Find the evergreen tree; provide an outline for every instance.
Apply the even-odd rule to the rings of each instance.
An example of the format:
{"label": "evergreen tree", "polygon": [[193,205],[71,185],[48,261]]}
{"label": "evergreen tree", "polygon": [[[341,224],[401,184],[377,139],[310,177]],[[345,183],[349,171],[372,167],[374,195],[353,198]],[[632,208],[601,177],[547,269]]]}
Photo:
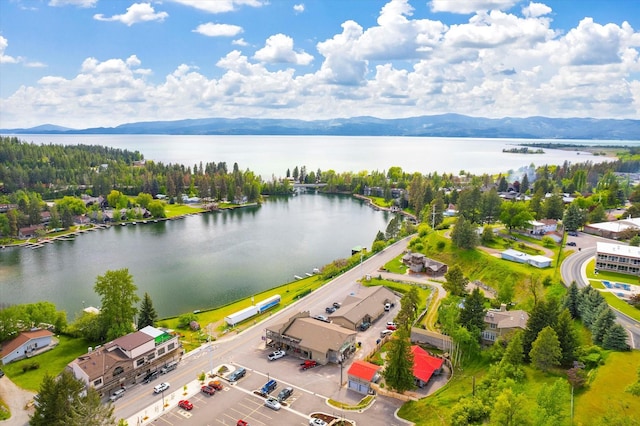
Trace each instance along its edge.
{"label": "evergreen tree", "polygon": [[465,299],[464,306],[460,313],[460,325],[467,328],[471,333],[477,333],[479,339],[481,331],[484,329],[484,321],[486,310],[484,306],[485,298],[483,294],[477,286]]}
{"label": "evergreen tree", "polygon": [[486,222],[491,224],[498,220],[501,210],[502,200],[494,187],[488,191],[482,192],[481,201],[481,215],[482,221]]}
{"label": "evergreen tree", "polygon": [[591,329],[592,333],[592,339],[595,344],[602,346],[604,339],[605,335],[610,328],[615,324],[615,316],[613,312],[607,304],[601,305],[596,318],[592,325]]}
{"label": "evergreen tree", "polygon": [[138,330],[139,330],[147,326],[154,326],[158,318],[157,312],[153,306],[151,298],[149,294],[145,292],[140,308],[140,312],[138,320]]}
{"label": "evergreen tree", "polygon": [[532,362],[535,366],[535,367],[544,372],[548,371],[551,367],[559,366],[562,354],[557,334],[550,326],[548,326],[541,330],[533,344],[529,354]]}
{"label": "evergreen tree", "polygon": [[415,386],[413,372],[413,355],[410,348],[410,344],[407,330],[403,328],[399,328],[396,338],[392,339],[390,343],[390,347],[387,353],[387,363],[383,374],[386,383],[389,388],[401,393],[414,388]]}
{"label": "evergreen tree", "polygon": [[528,175],[527,173],[524,173],[522,178],[521,181],[520,192],[522,193],[526,193],[529,189],[529,184],[530,186]]}
{"label": "evergreen tree", "polygon": [[563,307],[567,308],[572,318],[576,319],[580,317],[579,310],[579,298],[580,300],[579,290],[576,282],[573,280],[568,289],[565,297],[563,301]]}
{"label": "evergreen tree", "polygon": [[114,408],[112,403],[104,404],[102,402],[99,393],[91,387],[89,387],[85,396],[80,397],[72,406],[67,416],[66,421],[66,426],[84,426],[88,425],[95,426],[108,426],[117,425],[113,414]]}
{"label": "evergreen tree", "polygon": [[400,302],[401,306],[400,311],[397,317],[399,325],[408,329],[409,329],[417,317],[418,313],[418,307],[420,304],[419,293],[417,287],[412,286],[407,293],[404,294]]}
{"label": "evergreen tree", "polygon": [[546,199],[543,205],[543,211],[546,218],[551,219],[562,219],[564,212],[564,204],[563,199],[561,194],[556,193]]}
{"label": "evergreen tree", "polygon": [[627,351],[631,348],[627,343],[628,335],[626,331],[621,325],[616,323],[611,326],[605,333],[602,344],[602,347],[605,349],[619,351]]}
{"label": "evergreen tree", "polygon": [[523,348],[525,355],[529,354],[531,350],[533,342],[537,339],[539,332],[546,327],[553,325],[557,322],[559,308],[555,299],[551,299],[547,301],[543,300],[533,307],[527,322],[527,327],[524,332],[523,339]]}
{"label": "evergreen tree", "polygon": [[464,296],[466,293],[466,286],[468,283],[468,278],[465,277],[462,270],[459,265],[456,264],[450,268],[444,276],[446,281],[443,285],[443,288],[449,293],[456,296]]}
{"label": "evergreen tree", "polygon": [[571,316],[568,309],[564,308],[558,317],[558,320],[554,327],[559,340],[562,353],[560,363],[564,366],[569,366],[575,359],[575,353],[579,345],[578,338],[574,329]]}
{"label": "evergreen tree", "polygon": [[458,218],[451,234],[451,240],[454,245],[462,249],[474,249],[479,243],[479,237],[476,231],[475,225],[470,221],[466,220],[464,216],[460,215]]}
{"label": "evergreen tree", "polygon": [[58,378],[45,374],[38,393],[35,398],[35,410],[29,422],[30,426],[63,426],[67,425],[67,416],[71,412],[73,407],[78,403],[85,388],[83,383],[77,380],[69,371],[64,370]]}
{"label": "evergreen tree", "polygon": [[566,230],[570,231],[574,231],[584,226],[586,219],[586,215],[582,210],[577,203],[573,202],[567,208],[564,214],[563,219],[563,223]]}
{"label": "evergreen tree", "polygon": [[606,301],[599,291],[590,286],[587,286],[580,290],[580,296],[578,302],[579,317],[582,319],[583,323],[586,327],[591,328],[601,305],[606,305]]}

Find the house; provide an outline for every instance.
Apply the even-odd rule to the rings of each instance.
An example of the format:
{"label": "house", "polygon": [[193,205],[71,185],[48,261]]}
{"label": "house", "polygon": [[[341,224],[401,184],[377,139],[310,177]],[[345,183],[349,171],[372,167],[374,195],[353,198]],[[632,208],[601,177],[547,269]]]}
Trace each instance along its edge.
{"label": "house", "polygon": [[507,311],[506,304],[502,304],[500,309],[489,309],[484,317],[485,329],[481,335],[484,344],[493,344],[499,337],[505,336],[517,330],[522,330],[526,329],[527,323],[529,316],[527,312],[522,310]]}
{"label": "house", "polygon": [[369,394],[371,387],[371,383],[379,382],[380,376],[378,372],[381,367],[365,361],[359,360],[355,360],[352,364],[347,372],[348,380],[348,389],[353,390],[361,394]]}
{"label": "house", "polygon": [[528,222],[528,228],[531,234],[538,235],[544,235],[551,232],[555,232],[557,229],[557,220],[553,219],[542,219],[538,221],[532,220]]}
{"label": "house", "polygon": [[611,239],[620,239],[630,232],[640,232],[640,218],[630,218],[614,221],[603,222],[584,225],[583,232]]}
{"label": "house", "polygon": [[94,388],[106,394],[126,383],[137,381],[149,373],[157,370],[169,361],[173,361],[180,357],[182,353],[178,335],[151,326],[147,326],[141,330],[128,334],[96,348],[89,348],[89,352],[73,360],[67,365],[67,369],[72,372],[77,379]]}
{"label": "house", "polygon": [[595,266],[598,270],[609,271],[638,276],[640,275],[640,247],[611,243],[597,242],[596,251],[596,264]]}
{"label": "house", "polygon": [[34,225],[26,227],[20,228],[18,234],[18,238],[21,239],[28,239],[37,237],[37,231],[42,230],[44,230],[44,226],[39,224],[40,225]]}
{"label": "house", "polygon": [[529,255],[525,253],[512,249],[508,249],[501,252],[501,259],[507,260],[519,263],[526,263],[538,268],[543,268],[550,267],[553,259],[544,256],[538,255]]}
{"label": "house", "polygon": [[433,375],[438,375],[442,372],[442,368],[444,363],[444,359],[430,355],[429,353],[417,345],[411,345],[411,352],[413,355],[413,375],[417,386],[421,388],[427,384]]}
{"label": "house", "polygon": [[343,301],[342,306],[338,311],[329,317],[332,322],[350,330],[356,330],[364,323],[371,323],[385,314],[384,307],[385,303],[395,303],[397,299],[396,295],[390,290],[383,286],[375,286],[373,287],[362,287],[357,294],[350,295]]}
{"label": "house", "polygon": [[409,252],[403,256],[402,260],[405,265],[407,265],[412,272],[419,273],[423,272],[430,276],[440,276],[445,274],[448,269],[448,265],[434,260],[427,257],[423,254],[413,252]]}
{"label": "house", "polygon": [[323,322],[310,317],[309,312],[305,311],[295,314],[282,323],[271,326],[266,329],[265,341],[268,346],[279,348],[305,359],[312,359],[323,365],[330,362],[339,363],[355,351],[356,331],[347,329],[336,324]]}
{"label": "house", "polygon": [[4,365],[14,361],[28,357],[35,352],[51,345],[54,334],[51,331],[43,329],[35,329],[33,330],[21,332],[18,336],[13,339],[2,344],[2,348],[0,350],[0,359]]}

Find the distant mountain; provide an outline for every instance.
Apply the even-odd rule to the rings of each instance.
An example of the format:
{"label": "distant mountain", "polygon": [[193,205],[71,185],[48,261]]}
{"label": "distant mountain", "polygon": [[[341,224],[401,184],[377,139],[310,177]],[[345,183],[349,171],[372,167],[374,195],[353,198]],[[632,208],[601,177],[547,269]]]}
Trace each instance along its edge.
{"label": "distant mountain", "polygon": [[371,117],[356,117],[352,118],[308,121],[291,119],[260,119],[240,118],[236,119],[214,118],[129,123],[107,128],[70,129],[52,125],[45,125],[27,129],[0,129],[0,134],[160,134],[183,135],[316,135],[371,136],[418,136],[451,137],[502,138],[628,140],[640,140],[640,120],[621,119],[563,118],[536,117],[491,119],[452,114],[445,114],[399,119],[382,119]]}

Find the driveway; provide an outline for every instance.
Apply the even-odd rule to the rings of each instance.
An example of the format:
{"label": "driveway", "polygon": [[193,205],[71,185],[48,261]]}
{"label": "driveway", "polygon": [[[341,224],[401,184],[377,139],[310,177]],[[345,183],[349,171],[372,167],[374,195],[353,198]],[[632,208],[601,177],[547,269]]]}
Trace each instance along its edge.
{"label": "driveway", "polygon": [[33,413],[33,409],[30,404],[35,395],[34,393],[23,389],[15,385],[6,375],[0,379],[0,397],[7,405],[11,413],[11,416],[8,420],[0,421],[0,425],[25,426],[29,424],[29,416]]}

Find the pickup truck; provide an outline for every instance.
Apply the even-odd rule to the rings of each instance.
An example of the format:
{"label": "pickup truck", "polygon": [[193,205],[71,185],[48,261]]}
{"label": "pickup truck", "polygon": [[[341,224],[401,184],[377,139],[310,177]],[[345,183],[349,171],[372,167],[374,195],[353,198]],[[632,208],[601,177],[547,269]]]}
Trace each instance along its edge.
{"label": "pickup truck", "polygon": [[317,362],[314,360],[305,360],[304,362],[300,364],[301,368],[300,366],[301,371],[304,371],[317,366]]}

